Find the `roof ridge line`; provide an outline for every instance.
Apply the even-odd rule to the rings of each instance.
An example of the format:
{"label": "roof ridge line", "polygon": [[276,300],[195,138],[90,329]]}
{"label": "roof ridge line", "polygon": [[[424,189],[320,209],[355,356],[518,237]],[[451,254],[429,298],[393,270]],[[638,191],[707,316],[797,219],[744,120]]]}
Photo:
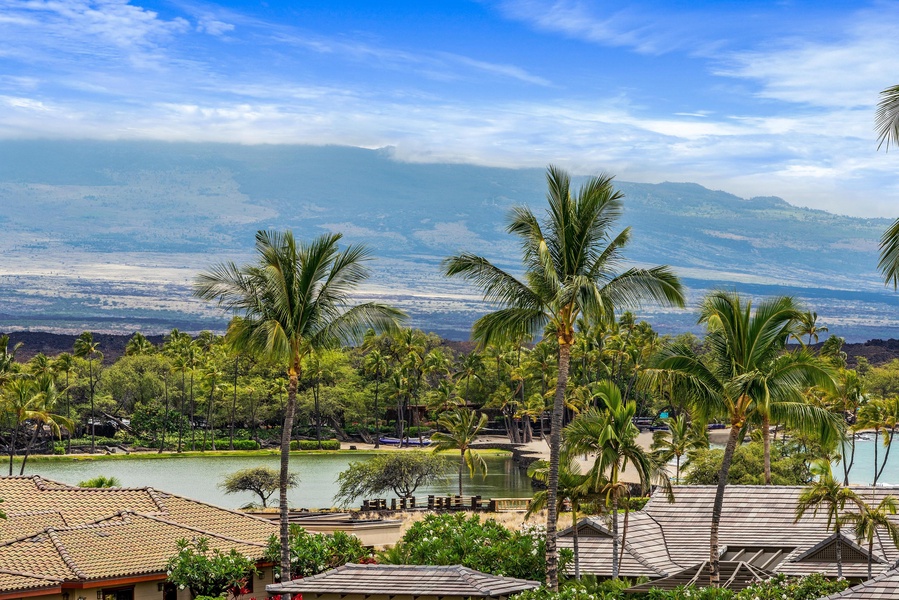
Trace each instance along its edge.
{"label": "roof ridge line", "polygon": [[192,526],[162,518],[156,515],[148,513],[143,513],[131,512],[130,514],[140,517],[164,523],[199,533],[210,537],[243,544],[265,548],[266,544],[239,539],[208,531]]}
{"label": "roof ridge line", "polygon": [[81,570],[69,554],[66,548],[58,536],[56,531],[52,528],[48,528],[47,532],[48,536],[65,564],[69,567],[76,576],[81,579],[87,579],[88,575]]}
{"label": "roof ridge line", "polygon": [[0,573],[3,573],[17,576],[21,576],[44,580],[48,581],[63,582],[66,580],[63,578],[39,574],[0,567]]}
{"label": "roof ridge line", "polygon": [[152,487],[147,487],[146,490],[151,499],[162,512],[168,513],[168,509],[163,500],[156,489]]}

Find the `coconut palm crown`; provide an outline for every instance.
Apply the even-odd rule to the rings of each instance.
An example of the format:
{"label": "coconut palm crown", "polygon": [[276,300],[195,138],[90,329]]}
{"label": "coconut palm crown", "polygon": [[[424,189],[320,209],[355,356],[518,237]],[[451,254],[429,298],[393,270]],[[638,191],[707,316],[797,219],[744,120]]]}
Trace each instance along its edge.
{"label": "coconut palm crown", "polygon": [[496,341],[516,341],[545,335],[557,338],[559,371],[552,410],[547,505],[547,585],[554,590],[558,589],[556,538],[556,505],[564,395],[567,384],[571,349],[576,337],[576,323],[581,316],[591,321],[613,321],[617,309],[639,305],[644,299],[679,307],[684,305],[683,289],[678,279],[668,267],[621,269],[622,253],[630,238],[629,227],[613,235],[612,228],[622,211],[622,194],[613,188],[611,176],[604,175],[588,179],[576,194],[572,196],[570,176],[562,170],[550,165],[546,173],[548,210],[542,222],[528,207],[520,206],[512,210],[506,231],[520,239],[524,274],[522,281],[479,255],[465,253],[446,259],[444,266],[447,275],[462,277],[481,289],[485,299],[500,308],[474,322],[472,337],[484,346]]}
{"label": "coconut palm crown", "polygon": [[776,297],[761,302],[753,312],[752,302],[745,302],[738,294],[719,291],[708,295],[702,305],[699,322],[707,325],[706,354],[700,357],[688,344],[674,344],[661,350],[658,359],[659,374],[677,378],[690,396],[693,415],[701,421],[720,418],[728,421],[730,432],[719,473],[710,531],[710,586],[717,587],[719,583],[719,550],[718,537],[725,487],[734,451],[748,424],[753,422],[761,426],[766,448],[766,464],[770,465],[770,440],[768,424],[782,422],[810,435],[817,435],[824,442],[838,439],[842,425],[836,415],[806,403],[802,394],[814,385],[829,390],[835,386],[829,370],[807,352],[785,353],[786,343],[802,315],[790,297]]}
{"label": "coconut palm crown", "polygon": [[291,232],[259,231],[256,236],[256,262],[239,267],[232,262],[220,264],[196,278],[194,293],[200,298],[216,301],[224,308],[238,315],[230,324],[225,338],[237,352],[253,354],[284,365],[288,376],[288,401],[285,411],[281,445],[280,491],[281,532],[281,574],[290,574],[287,503],[289,447],[296,405],[296,396],[304,358],[313,350],[360,339],[368,329],[395,330],[404,314],[386,305],[372,302],[352,305],[351,294],[370,274],[364,263],[372,257],[364,246],[350,245],[341,251],[338,246],[341,234],[324,234],[307,243],[298,243]]}

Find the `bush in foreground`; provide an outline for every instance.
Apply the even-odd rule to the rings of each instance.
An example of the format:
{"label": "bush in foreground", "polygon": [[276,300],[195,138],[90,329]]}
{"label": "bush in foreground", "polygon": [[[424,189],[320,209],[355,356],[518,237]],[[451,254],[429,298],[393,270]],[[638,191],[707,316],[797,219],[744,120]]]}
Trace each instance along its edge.
{"label": "bush in foreground", "polygon": [[[370,555],[359,539],[352,535],[338,531],[332,534],[310,533],[300,526],[294,524],[290,526],[289,545],[291,565],[291,578],[311,576],[348,563],[357,563]],[[265,557],[274,563],[279,564],[281,544],[277,536],[270,537]],[[280,569],[275,566],[276,572]]]}

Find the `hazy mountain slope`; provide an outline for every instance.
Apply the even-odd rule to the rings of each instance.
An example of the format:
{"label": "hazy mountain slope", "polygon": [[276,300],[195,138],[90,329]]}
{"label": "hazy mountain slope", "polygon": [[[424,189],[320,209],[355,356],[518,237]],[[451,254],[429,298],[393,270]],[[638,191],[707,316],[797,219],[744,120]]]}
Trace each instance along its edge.
{"label": "hazy mountain slope", "polygon": [[[379,257],[368,295],[389,297],[413,312],[419,325],[463,336],[472,316],[483,309],[467,289],[439,277],[439,259],[461,250],[478,251],[514,267],[516,243],[503,232],[508,208],[519,202],[542,208],[545,185],[542,170],[513,170],[460,165],[409,164],[392,160],[389,152],[340,147],[254,146],[170,143],[6,141],[0,144],[0,327],[34,325],[38,318],[50,329],[73,329],[105,323],[110,330],[220,325],[222,316],[189,298],[187,285],[197,270],[223,258],[245,259],[257,229],[290,227],[303,238],[328,230],[344,232],[348,240],[368,243]],[[791,206],[779,198],[744,199],[689,183],[644,184],[617,182],[626,197],[621,226],[633,226],[633,243],[627,256],[636,262],[672,264],[698,292],[713,285],[785,285],[811,298],[824,318],[847,329],[849,337],[863,337],[892,326],[893,296],[883,288],[875,272],[877,240],[888,221],[850,218]],[[688,324],[691,315],[654,311],[657,320],[674,328]],[[830,290],[853,291],[851,300]]]}

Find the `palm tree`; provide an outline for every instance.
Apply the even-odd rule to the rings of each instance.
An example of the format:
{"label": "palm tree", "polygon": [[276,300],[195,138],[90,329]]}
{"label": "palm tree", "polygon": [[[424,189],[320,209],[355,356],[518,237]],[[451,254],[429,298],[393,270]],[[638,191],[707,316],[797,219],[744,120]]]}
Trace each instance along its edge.
{"label": "palm tree", "polygon": [[[878,151],[882,146],[888,151],[891,144],[899,146],[899,84],[882,90],[875,117],[875,127],[878,133]],[[880,247],[880,260],[878,266],[887,284],[893,283],[894,288],[899,287],[899,218],[881,236]]]}
{"label": "palm tree", "polygon": [[826,326],[822,326],[817,325],[818,316],[815,311],[807,311],[802,313],[795,333],[796,339],[803,345],[802,336],[808,335],[808,340],[807,345],[812,345],[814,338],[814,343],[818,343],[820,333],[828,332],[829,330]]}
{"label": "palm tree", "polygon": [[659,464],[667,464],[671,459],[676,459],[676,472],[675,481],[680,482],[681,457],[692,451],[709,447],[708,432],[700,421],[688,422],[685,414],[681,414],[675,417],[669,417],[663,420],[669,431],[656,431],[653,436],[652,449]]}
{"label": "palm tree", "polygon": [[81,358],[87,358],[89,365],[89,392],[91,409],[91,453],[95,453],[95,430],[96,418],[94,404],[95,394],[95,390],[97,382],[94,377],[93,362],[96,357],[102,362],[102,354],[99,350],[99,343],[94,341],[91,333],[85,330],[76,340],[74,346],[74,356]]}
{"label": "palm tree", "polygon": [[19,430],[26,421],[32,419],[39,407],[40,399],[40,392],[34,379],[27,377],[18,377],[7,382],[3,389],[5,393],[3,397],[4,411],[11,417],[12,425],[9,446],[9,476],[13,476],[13,463],[16,452]]}
{"label": "palm tree", "polygon": [[308,243],[297,243],[291,231],[283,233],[259,231],[256,236],[256,262],[239,267],[233,263],[220,264],[197,277],[194,294],[204,299],[218,301],[221,306],[240,315],[230,323],[226,339],[237,352],[253,353],[284,366],[288,377],[288,399],[282,430],[280,476],[279,480],[281,572],[285,578],[290,574],[288,503],[290,438],[295,414],[298,383],[302,375],[303,358],[312,350],[359,339],[368,329],[393,330],[404,315],[400,311],[379,303],[366,303],[350,306],[351,294],[370,274],[364,263],[370,259],[370,254],[363,246],[351,245],[342,251],[338,247],[341,234],[325,234]]}
{"label": "palm tree", "polygon": [[[66,418],[71,421],[71,413],[70,390],[71,390],[70,379],[71,373],[75,372],[75,361],[73,355],[65,352],[58,355],[54,362],[54,370],[58,373],[65,375]],[[71,438],[74,433],[73,428],[68,431],[66,452],[70,454],[71,448]]]}
{"label": "palm tree", "polygon": [[125,354],[129,356],[138,355],[144,355],[151,354],[155,349],[154,345],[140,332],[136,332],[127,342],[125,350]]}
{"label": "palm tree", "polygon": [[479,417],[476,411],[461,408],[442,414],[438,420],[438,424],[446,431],[437,432],[432,435],[433,447],[435,451],[460,450],[460,463],[458,473],[458,479],[459,495],[462,496],[463,490],[462,484],[463,468],[467,466],[472,477],[476,471],[486,475],[487,471],[486,462],[480,454],[474,451],[470,447],[487,423],[487,416],[481,412]]}
{"label": "palm tree", "polygon": [[802,491],[798,499],[795,521],[798,522],[810,509],[815,517],[820,510],[826,511],[827,517],[827,529],[833,529],[836,535],[836,553],[838,578],[842,578],[842,546],[841,527],[846,518],[844,514],[847,501],[862,509],[862,499],[852,490],[839,484],[832,475],[829,461],[823,460],[814,462],[811,468],[812,474],[819,477]]}
{"label": "palm tree", "polygon": [[463,396],[466,404],[470,404],[471,400],[469,393],[472,378],[481,383],[485,368],[483,357],[475,349],[461,358],[459,366],[455,373],[455,377],[460,380],[464,378],[465,382],[464,394]]}
{"label": "palm tree", "polygon": [[[876,486],[878,481],[884,470],[889,456],[896,428],[899,424],[899,398],[873,399],[859,409],[854,429],[861,430],[874,429],[875,434],[874,445],[874,477],[872,485]],[[883,434],[883,443],[886,448],[882,462],[878,463],[878,438],[882,430]]]}
{"label": "palm tree", "polygon": [[[596,453],[596,458],[589,474],[594,490],[602,493],[611,509],[613,546],[612,575],[617,580],[627,532],[627,522],[629,511],[630,484],[622,481],[619,475],[629,466],[633,467],[644,493],[648,491],[652,482],[658,482],[667,493],[669,501],[673,501],[669,480],[667,475],[637,442],[639,431],[632,421],[636,413],[636,402],[624,401],[620,389],[613,381],[605,380],[597,383],[597,395],[604,401],[606,408],[601,410],[592,408],[575,418],[565,431],[565,440],[573,453]],[[618,519],[618,508],[625,499],[625,519],[619,554]]]}
{"label": "palm tree", "polygon": [[18,350],[23,346],[22,342],[15,343],[10,350],[9,344],[10,336],[5,334],[0,336],[0,383],[6,380],[9,374],[13,373],[17,370],[17,366],[15,362],[15,357]]}
{"label": "palm tree", "polygon": [[[582,505],[598,495],[593,488],[589,475],[583,473],[575,455],[571,452],[563,451],[560,462],[559,477],[559,484],[557,498],[557,511],[561,512],[567,499],[572,513],[572,530],[575,578],[580,579],[580,568],[578,522],[578,514]],[[534,480],[544,483],[548,480],[549,463],[544,460],[533,462],[528,468],[527,475]],[[532,514],[541,510],[546,506],[547,496],[547,490],[536,491],[526,513],[526,519]]]}
{"label": "palm tree", "polygon": [[830,412],[802,403],[802,392],[816,384],[825,389],[833,388],[833,383],[827,372],[802,353],[783,355],[786,343],[801,315],[790,297],[777,297],[761,302],[753,314],[751,302],[744,302],[736,293],[714,292],[707,296],[702,305],[699,322],[707,325],[706,354],[701,357],[690,344],[676,343],[661,349],[657,365],[663,374],[674,378],[691,397],[694,416],[706,422],[713,417],[726,417],[731,427],[719,473],[710,529],[710,586],[719,586],[719,529],[726,483],[734,451],[747,423],[760,415],[790,423],[809,433],[816,432],[824,438],[837,435],[840,423]]}
{"label": "palm tree", "polygon": [[644,299],[680,306],[684,304],[683,290],[678,279],[667,267],[633,268],[618,273],[623,250],[630,238],[629,227],[614,236],[610,230],[622,212],[621,193],[613,188],[611,176],[589,178],[572,198],[570,176],[551,165],[547,172],[549,211],[542,223],[528,207],[520,206],[513,209],[506,231],[520,238],[525,275],[523,282],[480,256],[467,253],[449,258],[443,263],[447,276],[460,276],[482,289],[485,299],[502,308],[479,319],[473,325],[472,337],[483,346],[496,341],[517,341],[541,335],[558,340],[558,372],[551,419],[550,450],[550,468],[548,478],[546,557],[548,588],[558,591],[556,536],[556,502],[564,397],[568,379],[571,348],[576,338],[576,324],[581,315],[593,321],[613,320],[616,309],[637,304]]}
{"label": "palm tree", "polygon": [[383,378],[387,376],[389,367],[387,359],[378,348],[373,348],[365,357],[363,361],[363,371],[369,376],[374,378],[375,382],[374,407],[375,421],[375,438],[374,449],[380,448],[380,420],[379,397],[381,382]]}
{"label": "palm tree", "polygon": [[885,530],[895,546],[899,549],[899,526],[892,522],[889,517],[896,514],[899,509],[899,502],[894,495],[888,495],[881,500],[875,509],[861,501],[859,513],[845,514],[845,522],[853,523],[856,537],[859,542],[866,541],[868,546],[867,579],[872,579],[872,561],[874,537],[879,529]]}
{"label": "palm tree", "polygon": [[58,399],[58,393],[52,375],[45,374],[38,377],[34,382],[34,390],[36,394],[32,399],[28,419],[34,421],[34,428],[32,435],[27,444],[20,469],[20,476],[24,474],[25,467],[33,445],[40,431],[44,425],[48,425],[51,431],[61,439],[61,426],[71,430],[73,425],[70,420],[53,412]]}

